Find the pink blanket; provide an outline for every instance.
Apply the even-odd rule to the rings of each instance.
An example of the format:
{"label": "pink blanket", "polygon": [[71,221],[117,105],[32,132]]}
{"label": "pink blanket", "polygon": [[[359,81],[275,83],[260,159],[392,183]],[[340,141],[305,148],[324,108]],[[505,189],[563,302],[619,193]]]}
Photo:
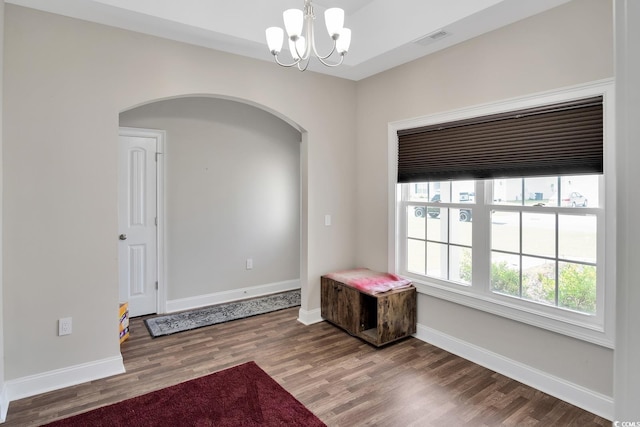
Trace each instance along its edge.
{"label": "pink blanket", "polygon": [[377,272],[364,268],[349,270],[327,274],[324,276],[355,288],[366,293],[373,294],[385,292],[391,290],[403,288],[411,286],[411,281],[390,273],[385,273]]}

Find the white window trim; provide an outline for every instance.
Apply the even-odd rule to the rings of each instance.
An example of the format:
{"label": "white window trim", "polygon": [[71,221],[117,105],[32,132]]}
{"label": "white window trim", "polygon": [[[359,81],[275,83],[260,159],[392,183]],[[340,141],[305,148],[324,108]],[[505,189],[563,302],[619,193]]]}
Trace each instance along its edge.
{"label": "white window trim", "polygon": [[556,308],[533,304],[498,295],[479,294],[466,290],[464,286],[454,287],[436,279],[413,280],[418,292],[548,330],[609,348],[614,348],[615,291],[616,279],[616,223],[615,128],[615,115],[614,84],[612,78],[584,84],[530,95],[411,119],[388,123],[388,201],[388,268],[390,272],[398,273],[400,249],[397,237],[400,225],[398,208],[401,195],[397,189],[398,131],[439,123],[527,108],[593,96],[603,95],[604,109],[604,170],[606,175],[604,193],[600,195],[600,204],[605,210],[604,230],[598,230],[598,238],[604,237],[604,278],[603,295],[598,294],[598,298],[604,298],[604,314],[601,319],[566,314]]}

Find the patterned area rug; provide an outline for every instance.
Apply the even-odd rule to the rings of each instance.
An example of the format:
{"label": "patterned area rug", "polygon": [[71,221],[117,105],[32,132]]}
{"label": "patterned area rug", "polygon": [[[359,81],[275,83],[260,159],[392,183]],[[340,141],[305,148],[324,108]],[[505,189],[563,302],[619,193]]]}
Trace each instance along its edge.
{"label": "patterned area rug", "polygon": [[262,297],[205,307],[198,309],[149,318],[144,321],[150,333],[153,338],[226,322],[293,307],[300,305],[301,297],[300,290],[295,290]]}

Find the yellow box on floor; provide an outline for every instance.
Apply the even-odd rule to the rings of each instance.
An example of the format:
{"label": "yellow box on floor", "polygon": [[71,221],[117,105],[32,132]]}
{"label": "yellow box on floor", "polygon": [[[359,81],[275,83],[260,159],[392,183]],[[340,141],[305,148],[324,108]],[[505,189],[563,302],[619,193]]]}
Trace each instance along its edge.
{"label": "yellow box on floor", "polygon": [[119,308],[119,335],[120,343],[124,342],[129,336],[129,317],[128,302],[123,302],[125,303],[120,303]]}

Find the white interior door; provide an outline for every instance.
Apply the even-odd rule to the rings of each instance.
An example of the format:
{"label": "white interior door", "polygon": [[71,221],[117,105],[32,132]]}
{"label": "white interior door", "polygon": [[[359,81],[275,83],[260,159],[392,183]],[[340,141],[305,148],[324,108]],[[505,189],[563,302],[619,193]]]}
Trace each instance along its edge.
{"label": "white interior door", "polygon": [[119,176],[118,180],[119,218],[119,260],[119,286],[120,302],[129,302],[129,312],[132,317],[158,312],[157,272],[158,268],[157,243],[157,173],[156,154],[158,150],[158,138],[153,136],[142,136],[121,128],[119,139]]}

